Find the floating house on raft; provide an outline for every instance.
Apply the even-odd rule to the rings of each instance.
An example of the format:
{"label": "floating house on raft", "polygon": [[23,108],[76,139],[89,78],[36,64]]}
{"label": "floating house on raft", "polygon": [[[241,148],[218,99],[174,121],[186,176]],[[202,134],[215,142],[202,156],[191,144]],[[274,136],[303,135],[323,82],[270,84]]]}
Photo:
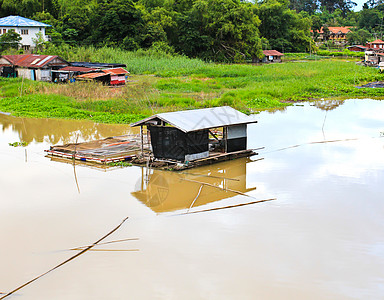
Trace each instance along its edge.
{"label": "floating house on raft", "polygon": [[[135,164],[147,164],[154,168],[181,170],[242,157],[248,157],[258,154],[252,149],[247,149],[247,124],[256,123],[256,120],[230,107],[221,107],[162,113],[158,114],[132,124],[133,127],[140,126],[140,134],[133,134],[122,136],[116,136],[94,141],[52,146],[46,151],[48,156],[66,159],[78,160],[84,163],[93,163],[106,164],[124,161],[129,161]],[[144,135],[144,126],[147,130]]]}
{"label": "floating house on raft", "polygon": [[230,159],[238,157],[250,156],[257,153],[247,149],[247,124],[256,123],[256,120],[230,107],[220,107],[172,112],[157,114],[130,125],[133,127],[141,125],[141,139],[143,142],[143,127],[146,125],[148,138],[151,144],[153,159],[159,161],[176,161],[187,165],[191,163],[197,165],[210,163],[210,161],[218,161]]}

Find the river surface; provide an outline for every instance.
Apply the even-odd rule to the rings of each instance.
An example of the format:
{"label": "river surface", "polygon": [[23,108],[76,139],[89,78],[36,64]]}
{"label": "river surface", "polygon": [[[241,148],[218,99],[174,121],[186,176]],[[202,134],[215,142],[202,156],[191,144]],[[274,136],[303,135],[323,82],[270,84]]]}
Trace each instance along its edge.
{"label": "river surface", "polygon": [[[266,147],[257,156],[176,173],[136,167],[106,169],[62,162],[45,157],[44,150],[55,144],[92,140],[131,132],[129,126],[96,124],[89,122],[25,119],[0,114],[0,293],[0,297],[63,262],[108,233],[128,217],[124,224],[102,242],[115,242],[97,246],[17,291],[8,299],[285,299],[384,299],[384,137],[384,101],[366,99],[309,103],[274,112],[262,112],[257,117],[259,123],[248,126],[248,148]],[[236,205],[272,198],[277,200],[241,206]],[[9,143],[27,141],[27,147],[11,147]],[[239,191],[245,195],[223,190],[218,187]],[[195,181],[205,182],[216,186],[203,186]]]}

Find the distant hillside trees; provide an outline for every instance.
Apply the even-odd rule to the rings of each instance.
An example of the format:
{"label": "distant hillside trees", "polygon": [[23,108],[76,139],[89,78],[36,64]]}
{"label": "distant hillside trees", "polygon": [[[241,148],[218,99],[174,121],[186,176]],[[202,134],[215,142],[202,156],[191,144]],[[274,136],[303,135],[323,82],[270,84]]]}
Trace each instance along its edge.
{"label": "distant hillside trees", "polygon": [[370,32],[381,29],[383,0],[368,0],[366,12],[357,13],[352,11],[354,4],[352,0],[254,0],[254,2],[241,0],[0,0],[0,16],[18,15],[53,25],[46,30],[55,45],[86,46],[91,45],[97,47],[110,46],[127,50],[148,49],[170,53],[177,53],[206,60],[228,62],[255,60],[262,56],[262,50],[268,47],[283,52],[301,52],[310,50],[312,41],[310,30],[312,26],[320,28],[325,24],[329,26],[357,26]]}

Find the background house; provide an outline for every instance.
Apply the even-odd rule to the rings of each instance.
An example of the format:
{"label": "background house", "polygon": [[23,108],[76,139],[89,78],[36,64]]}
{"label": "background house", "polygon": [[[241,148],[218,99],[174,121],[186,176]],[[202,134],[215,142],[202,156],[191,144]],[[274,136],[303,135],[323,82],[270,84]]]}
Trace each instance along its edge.
{"label": "background house", "polygon": [[384,41],[383,41],[379,39],[376,40],[371,42],[368,42],[366,45],[367,48],[374,50],[384,50]]}
{"label": "background house", "polygon": [[264,57],[262,58],[261,62],[265,63],[278,62],[282,62],[282,56],[284,56],[285,55],[276,50],[263,50]]}
{"label": "background house", "polygon": [[42,33],[42,37],[44,41],[48,41],[49,37],[47,36],[45,31],[46,27],[50,27],[51,25],[46,24],[19,16],[9,16],[7,17],[0,18],[0,34],[4,34],[10,30],[13,30],[19,34],[23,38],[20,42],[23,49],[25,50],[29,50],[34,47],[33,38],[36,38],[36,34],[40,32]]}
{"label": "background house", "polygon": [[[351,26],[348,26],[344,27],[328,27],[329,31],[325,31],[323,26],[320,30],[318,38],[319,44],[328,40],[335,42],[335,44],[343,45],[347,43],[347,39],[346,38],[348,33],[351,32]],[[312,34],[314,34],[313,30],[311,30]]]}
{"label": "background house", "polygon": [[349,50],[355,52],[365,52],[368,48],[368,47],[360,45],[353,45],[346,48]]}

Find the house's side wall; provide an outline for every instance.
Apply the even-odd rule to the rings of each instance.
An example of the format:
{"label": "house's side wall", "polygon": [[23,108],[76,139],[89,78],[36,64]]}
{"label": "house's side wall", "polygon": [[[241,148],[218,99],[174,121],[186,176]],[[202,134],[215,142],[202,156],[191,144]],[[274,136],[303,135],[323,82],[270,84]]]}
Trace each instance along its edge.
{"label": "house's side wall", "polygon": [[149,125],[148,128],[150,132],[151,141],[154,157],[158,159],[172,159],[184,162],[204,158],[209,156],[209,135],[208,130],[202,130],[194,132],[185,133],[178,129],[173,127],[169,127],[153,126]]}
{"label": "house's side wall", "polygon": [[[2,26],[4,27],[0,27],[0,34],[3,34],[4,30],[7,32],[11,29],[18,33],[22,38],[23,39],[19,42],[24,46],[28,46],[33,47],[34,45],[32,38],[36,38],[36,34],[39,32],[42,32],[43,37],[45,41],[47,41],[47,37],[45,34],[45,27],[6,27]],[[26,34],[25,30],[27,30],[29,34]]]}
{"label": "house's side wall", "polygon": [[19,68],[17,67],[16,69],[18,73],[18,77],[21,77],[27,79],[32,79],[32,74],[30,69],[24,68]]}
{"label": "house's side wall", "polygon": [[186,144],[185,133],[176,128],[172,127],[148,126],[150,133],[151,143],[153,151],[154,157],[158,159],[173,159],[181,161],[184,161],[186,153]]}
{"label": "house's side wall", "polygon": [[51,70],[49,69],[39,69],[37,73],[37,80],[44,81],[52,81]]}
{"label": "house's side wall", "polygon": [[227,152],[233,152],[247,149],[247,126],[248,125],[244,124],[243,125],[239,125],[229,126],[227,129]]}

